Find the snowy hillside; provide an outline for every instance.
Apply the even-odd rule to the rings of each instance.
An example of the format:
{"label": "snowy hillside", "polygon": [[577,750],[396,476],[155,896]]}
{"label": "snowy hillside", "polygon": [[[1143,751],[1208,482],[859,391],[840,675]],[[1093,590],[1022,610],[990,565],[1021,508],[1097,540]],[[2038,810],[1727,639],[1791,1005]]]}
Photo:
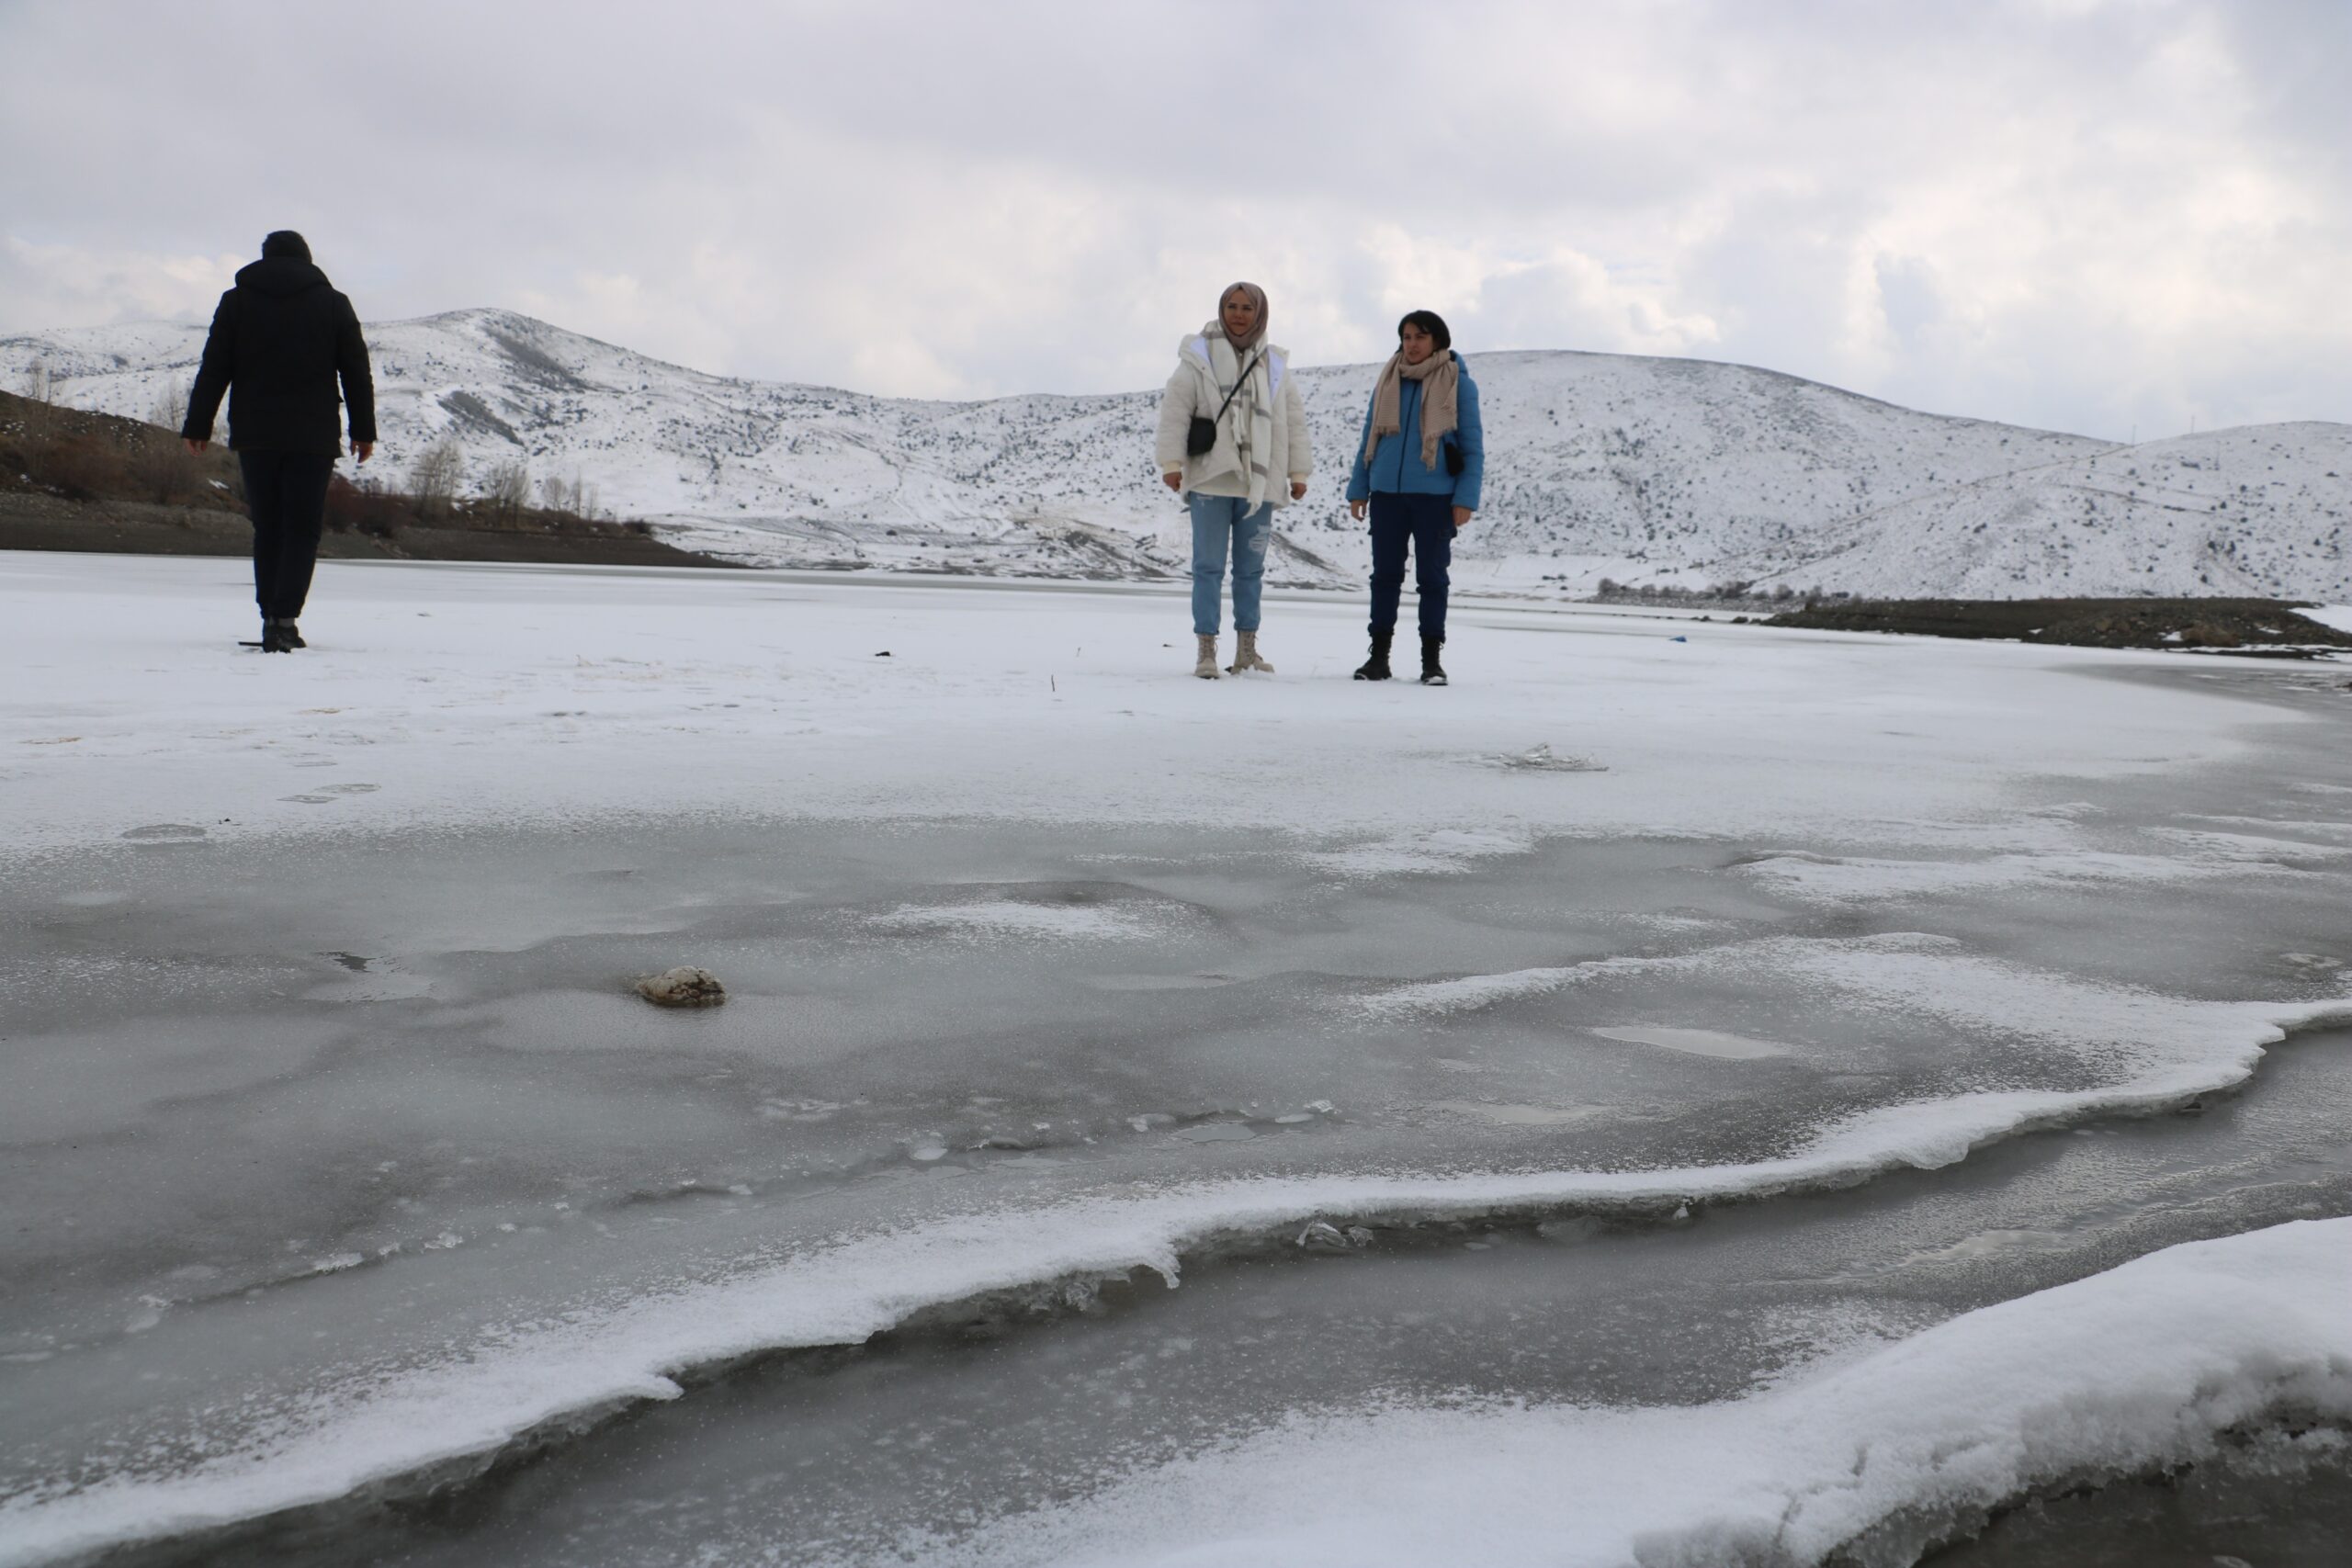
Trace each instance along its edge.
{"label": "snowy hillside", "polygon": [[[2352,426],[2313,423],[2244,428],[2134,446],[1909,411],[1772,372],[1708,362],[1555,352],[1474,355],[1490,445],[1485,508],[1457,552],[1457,580],[1469,586],[1587,593],[1600,579],[1694,585],[1736,579],[1879,594],[2245,593],[2340,600],[2352,595]],[[1181,507],[1157,484],[1149,452],[1157,391],[1086,398],[1032,395],[965,404],[880,399],[821,388],[718,378],[660,362],[509,311],[473,310],[372,327],[385,452],[394,468],[445,434],[461,442],[472,480],[521,458],[539,483],[585,481],[606,511],[664,522],[679,542],[761,563],[1124,577],[1182,571],[1188,540]],[[147,323],[0,339],[0,384],[21,385],[41,367],[61,402],[145,418],[194,373],[201,328]],[[1374,368],[1362,365],[1302,371],[1318,469],[1308,500],[1284,513],[1278,580],[1351,583],[1362,575],[1362,546],[1339,498]]]}

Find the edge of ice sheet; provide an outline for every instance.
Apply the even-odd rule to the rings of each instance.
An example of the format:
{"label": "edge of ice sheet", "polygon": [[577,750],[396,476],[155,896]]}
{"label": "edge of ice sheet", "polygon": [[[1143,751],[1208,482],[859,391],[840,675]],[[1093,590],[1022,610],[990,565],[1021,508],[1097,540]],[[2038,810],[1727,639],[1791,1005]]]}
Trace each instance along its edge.
{"label": "edge of ice sheet", "polygon": [[1437,1177],[1380,1176],[1241,1179],[1079,1198],[1038,1207],[984,1212],[852,1237],[780,1262],[748,1262],[735,1272],[378,1380],[307,1390],[297,1409],[252,1413],[283,1426],[192,1468],[167,1475],[119,1475],[74,1490],[25,1494],[0,1503],[0,1568],[86,1558],[116,1547],[217,1530],[369,1492],[395,1493],[402,1478],[490,1456],[534,1434],[582,1424],[632,1402],[678,1397],[680,1375],[754,1354],[859,1343],[929,1311],[1007,1293],[1154,1269],[1173,1287],[1184,1254],[1263,1242],[1313,1218],[1438,1220],[1578,1210],[1635,1212],[1860,1184],[1894,1168],[1939,1168],[1999,1138],[2100,1114],[2154,1111],[2241,1083],[2288,1030],[2352,1018],[2352,998],[2293,1005],[2243,1004],[2241,1031],[2198,1061],[2162,1063],[2120,1084],[2076,1091],[1989,1091],[1879,1108],[1829,1125],[1792,1155],[1738,1164],[1664,1169]]}
{"label": "edge of ice sheet", "polygon": [[1920,1551],[1973,1529],[2000,1504],[2052,1486],[2115,1479],[2210,1456],[2223,1430],[2287,1415],[2352,1420],[2352,1219],[2337,1217],[2173,1247],[2109,1271],[1959,1316],[1858,1360],[1737,1400],[1694,1407],[1395,1407],[1290,1419],[1268,1431],[1122,1478],[1080,1503],[1002,1520],[955,1546],[956,1562],[1112,1565],[1278,1563],[1293,1568],[1471,1562],[1692,1568],[1728,1563],[1815,1564],[1836,1551],[1866,1562],[1911,1562]]}

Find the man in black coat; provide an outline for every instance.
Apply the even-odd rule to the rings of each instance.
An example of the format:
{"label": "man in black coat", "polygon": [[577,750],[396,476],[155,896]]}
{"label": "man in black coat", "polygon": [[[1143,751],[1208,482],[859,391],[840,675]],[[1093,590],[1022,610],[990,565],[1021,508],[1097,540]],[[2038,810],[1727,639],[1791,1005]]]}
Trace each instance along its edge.
{"label": "man in black coat", "polygon": [[342,446],[338,403],[348,406],[351,447],[359,463],[368,460],[376,440],[372,377],[368,350],[353,306],[311,262],[309,247],[300,234],[284,230],[266,236],[259,261],[242,269],[216,309],[182,433],[192,453],[206,448],[224,390],[229,393],[230,446],[238,453],[254,536],[254,564],[264,651],[284,652],[306,646],[297,626],[315,567],[328,485]]}

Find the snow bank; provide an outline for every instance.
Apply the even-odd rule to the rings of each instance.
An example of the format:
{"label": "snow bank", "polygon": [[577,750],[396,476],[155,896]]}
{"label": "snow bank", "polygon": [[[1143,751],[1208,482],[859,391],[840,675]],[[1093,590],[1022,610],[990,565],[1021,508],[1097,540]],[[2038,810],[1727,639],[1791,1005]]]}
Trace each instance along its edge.
{"label": "snow bank", "polygon": [[1292,1419],[1263,1434],[1127,1477],[1076,1506],[1001,1522],[945,1553],[958,1562],[1367,1568],[1451,1562],[1612,1568],[1716,1568],[1734,1563],[1814,1564],[1836,1551],[1867,1563],[1907,1564],[1925,1547],[1973,1530],[1990,1508],[2041,1489],[2141,1473],[2211,1455],[2219,1432],[2286,1416],[2352,1421],[2352,1220],[2335,1218],[2172,1247],[2101,1275],[1963,1315],[1865,1358],[1736,1402],[1689,1408],[1389,1408]]}

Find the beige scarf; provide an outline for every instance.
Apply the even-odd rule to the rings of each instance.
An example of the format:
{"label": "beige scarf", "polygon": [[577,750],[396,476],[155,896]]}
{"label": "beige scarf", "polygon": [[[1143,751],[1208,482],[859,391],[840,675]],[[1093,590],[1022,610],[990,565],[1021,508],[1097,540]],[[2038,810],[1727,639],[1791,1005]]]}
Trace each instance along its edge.
{"label": "beige scarf", "polygon": [[1363,457],[1369,464],[1383,436],[1401,434],[1401,379],[1421,381],[1423,393],[1420,413],[1421,462],[1425,468],[1436,468],[1440,439],[1456,430],[1459,371],[1452,350],[1436,350],[1418,366],[1406,364],[1400,348],[1386,363],[1376,384],[1371,425]]}

